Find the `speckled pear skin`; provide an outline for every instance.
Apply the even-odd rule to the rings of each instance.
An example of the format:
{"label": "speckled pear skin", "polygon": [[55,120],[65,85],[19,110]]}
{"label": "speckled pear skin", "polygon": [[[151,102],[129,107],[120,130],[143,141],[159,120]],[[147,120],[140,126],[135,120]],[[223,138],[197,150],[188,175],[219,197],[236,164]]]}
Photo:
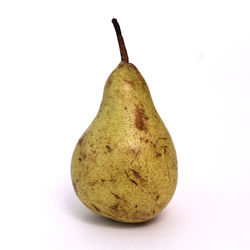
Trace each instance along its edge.
{"label": "speckled pear skin", "polygon": [[81,202],[94,212],[106,217],[122,222],[133,223],[144,222],[158,215],[171,199],[175,191],[177,182],[177,161],[175,149],[170,135],[155,108],[146,82],[133,64],[122,61],[109,77],[105,85],[103,97],[99,112],[92,123],[78,141],[73,154],[71,166],[71,173],[74,189]]}

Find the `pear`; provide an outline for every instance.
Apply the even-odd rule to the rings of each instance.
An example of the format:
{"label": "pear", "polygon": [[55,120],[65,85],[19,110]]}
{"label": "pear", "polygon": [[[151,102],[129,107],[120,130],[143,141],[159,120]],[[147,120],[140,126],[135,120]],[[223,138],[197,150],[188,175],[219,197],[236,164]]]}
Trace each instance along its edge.
{"label": "pear", "polygon": [[112,19],[117,34],[121,55],[121,61],[106,81],[100,109],[92,123],[80,138],[76,146],[72,157],[71,170],[72,183],[76,194],[82,203],[97,214],[122,222],[135,223],[147,221],[158,215],[171,199],[175,191],[177,182],[177,160],[174,145],[170,135],[155,108],[147,85],[137,68],[129,62],[127,53],[119,25],[116,19]]}

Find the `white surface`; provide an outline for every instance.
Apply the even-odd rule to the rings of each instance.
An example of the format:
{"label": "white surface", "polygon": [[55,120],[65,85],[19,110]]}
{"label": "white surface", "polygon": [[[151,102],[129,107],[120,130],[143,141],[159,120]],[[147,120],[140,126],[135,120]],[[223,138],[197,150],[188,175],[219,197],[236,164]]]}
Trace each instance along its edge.
{"label": "white surface", "polygon": [[[249,250],[250,200],[250,43],[250,14],[249,1],[134,1],[130,0],[122,1],[0,1],[0,107],[1,111],[0,148],[0,188],[1,206],[0,223],[0,249],[35,249],[39,250],[72,249],[110,250],[115,249],[158,249]],[[114,30],[110,20],[115,16],[120,22],[131,61],[137,66],[148,83],[156,108],[171,133],[177,150],[179,165],[179,183],[174,198],[161,215],[151,222],[139,225],[126,225],[102,218],[87,210],[77,199],[72,188],[70,178],[70,163],[73,150],[77,140],[91,122],[98,110],[105,80],[119,62],[119,52]]]}

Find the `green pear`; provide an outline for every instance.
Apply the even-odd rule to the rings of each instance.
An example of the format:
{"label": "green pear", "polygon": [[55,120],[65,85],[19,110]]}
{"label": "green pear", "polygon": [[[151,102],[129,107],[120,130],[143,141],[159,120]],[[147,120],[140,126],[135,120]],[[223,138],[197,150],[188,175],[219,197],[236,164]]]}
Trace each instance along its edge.
{"label": "green pear", "polygon": [[71,174],[74,189],[80,201],[97,214],[122,222],[133,223],[144,222],[158,215],[171,199],[175,191],[177,182],[177,160],[174,145],[170,135],[155,108],[147,85],[141,74],[133,64],[129,63],[127,53],[118,22],[112,19],[116,31],[121,53],[121,62],[107,79],[99,112],[92,123],[78,141],[73,154],[71,166]]}

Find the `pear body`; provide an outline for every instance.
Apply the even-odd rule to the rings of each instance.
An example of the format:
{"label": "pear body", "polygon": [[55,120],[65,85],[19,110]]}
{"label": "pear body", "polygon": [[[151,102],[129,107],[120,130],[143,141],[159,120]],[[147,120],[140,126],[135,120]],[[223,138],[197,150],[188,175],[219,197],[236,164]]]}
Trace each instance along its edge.
{"label": "pear body", "polygon": [[158,215],[171,199],[175,191],[177,182],[177,161],[175,149],[171,137],[154,106],[147,84],[135,66],[131,63],[121,62],[109,77],[105,85],[103,97],[99,112],[92,123],[78,141],[73,154],[71,166],[71,173],[73,185],[78,198],[89,208],[100,215],[122,222],[134,223],[146,221]]}

